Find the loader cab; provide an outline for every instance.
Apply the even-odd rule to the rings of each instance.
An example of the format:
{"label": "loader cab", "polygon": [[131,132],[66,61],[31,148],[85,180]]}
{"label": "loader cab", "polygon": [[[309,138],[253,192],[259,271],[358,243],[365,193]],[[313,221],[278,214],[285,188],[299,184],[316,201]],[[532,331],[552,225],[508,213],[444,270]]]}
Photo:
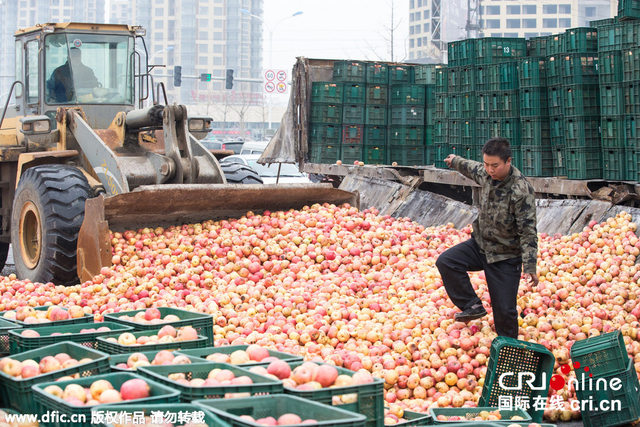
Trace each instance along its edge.
{"label": "loader cab", "polygon": [[70,24],[45,25],[34,30],[30,29],[16,35],[16,77],[23,82],[23,90],[16,91],[16,100],[25,115],[44,115],[50,117],[52,129],[56,126],[55,117],[58,107],[78,106],[82,108],[90,125],[95,128],[107,128],[118,112],[134,110],[134,95],[135,33],[131,27],[120,25]]}

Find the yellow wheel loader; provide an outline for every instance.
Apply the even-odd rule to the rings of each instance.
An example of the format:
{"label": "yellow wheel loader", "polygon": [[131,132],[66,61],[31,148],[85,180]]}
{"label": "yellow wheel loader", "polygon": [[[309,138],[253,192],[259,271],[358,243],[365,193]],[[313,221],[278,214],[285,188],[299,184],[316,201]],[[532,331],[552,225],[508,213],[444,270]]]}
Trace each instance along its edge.
{"label": "yellow wheel loader", "polygon": [[[161,105],[151,94],[164,92],[161,84],[155,87],[150,76],[142,28],[123,25],[71,23],[41,25],[16,32],[16,78],[0,116],[0,261],[3,268],[11,242],[18,278],[69,285],[90,279],[112,263],[110,231],[188,223],[238,216],[250,211],[292,209],[315,203],[358,203],[357,194],[319,185],[278,185],[244,184],[248,182],[261,182],[257,176],[235,164],[225,171],[213,155],[199,142],[208,132],[211,118],[189,117],[183,105]],[[143,100],[153,98],[153,106],[142,109]]]}

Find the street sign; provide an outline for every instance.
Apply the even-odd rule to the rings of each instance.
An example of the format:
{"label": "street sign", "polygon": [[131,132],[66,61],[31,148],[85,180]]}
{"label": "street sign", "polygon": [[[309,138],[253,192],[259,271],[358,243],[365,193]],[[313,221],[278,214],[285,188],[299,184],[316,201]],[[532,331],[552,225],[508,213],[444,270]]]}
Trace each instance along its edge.
{"label": "street sign", "polygon": [[286,93],[287,89],[287,83],[286,81],[288,76],[287,71],[283,70],[271,69],[265,69],[264,72],[265,92],[270,93],[277,93],[282,94]]}
{"label": "street sign", "polygon": [[278,70],[280,71],[277,71],[277,76],[276,76],[278,81],[283,82],[286,80],[287,76],[287,75],[286,71],[282,70]]}
{"label": "street sign", "polygon": [[276,73],[272,70],[267,70],[265,73],[265,78],[267,81],[271,81],[275,79]]}
{"label": "street sign", "polygon": [[276,88],[274,83],[270,81],[265,84],[265,91],[269,93],[273,93]]}
{"label": "street sign", "polygon": [[277,83],[276,89],[278,93],[285,93],[287,88],[287,84],[281,81]]}

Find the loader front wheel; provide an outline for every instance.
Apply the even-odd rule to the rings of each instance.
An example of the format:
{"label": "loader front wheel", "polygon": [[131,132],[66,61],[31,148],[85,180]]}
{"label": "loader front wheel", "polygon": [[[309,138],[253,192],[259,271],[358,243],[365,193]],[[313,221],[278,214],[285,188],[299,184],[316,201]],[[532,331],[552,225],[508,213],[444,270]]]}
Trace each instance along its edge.
{"label": "loader front wheel", "polygon": [[219,162],[228,184],[263,184],[263,180],[254,169],[247,165],[239,163],[224,162]]}
{"label": "loader front wheel", "polygon": [[43,165],[27,169],[20,178],[15,195],[12,213],[11,232],[13,252],[17,277],[43,283],[51,282],[57,285],[70,285],[78,283],[76,254],[78,234],[84,218],[85,200],[91,197],[91,187],[82,172],[77,168],[65,165]]}

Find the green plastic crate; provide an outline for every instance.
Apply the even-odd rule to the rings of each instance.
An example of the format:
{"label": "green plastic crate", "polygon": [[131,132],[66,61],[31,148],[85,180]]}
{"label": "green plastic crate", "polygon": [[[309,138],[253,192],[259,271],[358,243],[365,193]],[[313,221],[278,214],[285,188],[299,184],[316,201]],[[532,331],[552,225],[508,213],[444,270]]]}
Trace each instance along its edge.
{"label": "green plastic crate", "polygon": [[448,76],[449,68],[445,66],[445,67],[440,68],[435,71],[436,75],[436,93],[448,93]]}
{"label": "green plastic crate", "polygon": [[105,406],[99,405],[92,409],[92,418],[105,422],[94,424],[100,427],[115,427],[115,424],[107,423],[107,420],[115,419],[119,425],[124,424],[126,420],[132,421],[134,414],[142,414],[147,417],[151,418],[151,422],[155,425],[164,425],[170,422],[179,425],[190,422],[203,424],[209,427],[230,427],[230,424],[226,423],[207,409],[187,403],[174,403],[172,404],[114,404]]}
{"label": "green plastic crate", "polygon": [[448,80],[448,93],[459,93],[461,90],[461,85],[460,81],[461,77],[461,71],[462,67],[449,67],[447,76]]}
{"label": "green plastic crate", "polygon": [[388,123],[390,125],[424,125],[424,118],[425,108],[422,106],[390,106],[390,115]]}
{"label": "green plastic crate", "polygon": [[638,25],[638,22],[628,22],[621,25],[622,33],[622,50],[635,47],[640,45],[640,25]]}
{"label": "green plastic crate", "polygon": [[[177,351],[176,354],[183,354],[191,357],[191,356],[200,358],[203,362],[206,361],[206,357],[214,353],[230,354],[238,350],[246,350],[249,345],[233,345],[229,346],[211,347],[201,349],[183,350]],[[299,362],[303,360],[302,356],[295,355],[270,349],[267,349],[270,357],[274,357],[287,362]],[[267,362],[253,362],[237,365],[241,367],[249,368],[253,366],[268,366],[272,361]]]}
{"label": "green plastic crate", "polygon": [[[328,405],[332,405],[333,397],[351,394],[357,394],[357,398],[356,402],[347,404],[337,405],[337,407],[366,416],[367,420],[366,427],[379,427],[383,426],[384,415],[383,380],[374,377],[373,383],[355,385],[351,386],[323,388],[318,390],[306,391],[284,387],[284,393]],[[337,367],[339,374],[353,376],[354,372],[344,368]],[[292,369],[302,364],[302,362],[296,363],[289,363]]]}
{"label": "green plastic crate", "polygon": [[[248,369],[233,365],[222,363],[204,362],[179,365],[145,366],[138,368],[139,374],[156,382],[179,392],[180,400],[184,403],[199,399],[223,399],[227,394],[248,393],[253,396],[259,394],[274,394],[283,392],[283,382],[253,373]],[[207,379],[210,372],[215,369],[231,370],[236,377],[247,376],[252,380],[254,384],[242,385],[229,385],[196,387],[186,386],[167,377],[174,373],[184,373],[188,381],[195,378]]]}
{"label": "green plastic crate", "polygon": [[555,145],[551,147],[553,159],[553,166],[554,170],[553,175],[555,177],[567,177],[566,153],[566,149],[564,145]]}
{"label": "green plastic crate", "polygon": [[589,26],[595,28],[600,28],[600,27],[613,24],[617,22],[617,18],[604,18],[606,19],[594,20],[593,20],[589,22]]}
{"label": "green plastic crate", "polygon": [[458,145],[462,145],[462,129],[463,119],[450,119],[447,123],[448,128],[447,135],[447,141],[450,146]]}
{"label": "green plastic crate", "polygon": [[322,102],[329,103],[343,103],[343,95],[344,85],[340,82],[328,82],[318,81],[316,82],[312,82],[311,99],[312,103]]}
{"label": "green plastic crate", "polygon": [[384,165],[389,164],[387,161],[387,146],[380,144],[367,144],[365,143],[363,151],[363,160],[365,164],[369,164]]}
{"label": "green plastic crate", "polygon": [[343,124],[343,127],[341,143],[342,145],[347,144],[351,145],[356,144],[362,144],[364,139],[364,125]]}
{"label": "green plastic crate", "polygon": [[436,119],[444,119],[448,118],[449,114],[449,94],[436,94],[435,111],[435,115]]}
{"label": "green plastic crate", "polygon": [[476,117],[477,108],[476,97],[475,92],[465,92],[460,94],[459,100],[460,110],[460,118],[472,118]]}
{"label": "green plastic crate", "polygon": [[623,74],[622,53],[619,51],[611,51],[607,52],[603,52],[599,53],[598,62],[598,76],[600,85],[606,84],[619,83],[623,82]]}
{"label": "green plastic crate", "polygon": [[416,84],[420,84],[435,85],[436,81],[436,70],[445,66],[444,64],[422,64],[420,65],[414,65],[414,79]]}
{"label": "green plastic crate", "polygon": [[503,91],[499,92],[499,96],[501,97],[500,106],[501,109],[499,117],[505,118],[508,117],[514,117],[519,116],[520,107],[519,98],[519,90],[511,90],[509,91]]}
{"label": "green plastic crate", "polygon": [[386,85],[389,79],[388,72],[388,65],[383,63],[366,63],[366,83],[384,84]]}
{"label": "green plastic crate", "polygon": [[519,89],[520,115],[522,117],[533,117],[548,116],[548,104],[547,87],[527,87]]}
{"label": "green plastic crate", "polygon": [[541,117],[533,117],[521,118],[521,144],[524,146],[551,146],[551,136],[549,120],[547,116],[543,116]]}
{"label": "green plastic crate", "polygon": [[[596,410],[591,411],[588,404],[582,412],[582,420],[585,427],[612,426],[622,425],[635,422],[640,418],[640,387],[637,374],[632,361],[630,359],[627,369],[621,373],[599,377],[606,382],[607,387],[601,387],[598,389],[595,385],[592,387],[587,386],[583,391],[582,386],[576,390],[576,395],[579,401],[584,401],[593,402],[593,406]],[[598,411],[597,409],[604,400],[611,404],[617,400],[620,406],[616,410],[606,411]],[[615,390],[609,385],[613,379],[620,381],[620,387]]]}
{"label": "green plastic crate", "polygon": [[476,51],[476,39],[466,39],[464,40],[460,40],[447,43],[448,62],[450,66],[457,66],[472,65],[475,63]]}
{"label": "green plastic crate", "polygon": [[[577,377],[580,379],[583,373],[591,374],[595,377],[598,377],[620,373],[626,370],[628,366],[629,358],[621,331],[614,331],[582,340],[576,341],[571,348],[570,352],[572,362],[580,365],[578,368],[574,367]],[[588,366],[588,372],[583,369]]]}
{"label": "green plastic crate", "polygon": [[490,37],[476,39],[476,64],[489,64],[499,62],[505,62],[512,61],[520,57],[526,56],[527,43],[525,38]]}
{"label": "green plastic crate", "polygon": [[436,111],[435,107],[429,107],[425,108],[425,126],[429,126],[433,127],[436,121]]}
{"label": "green plastic crate", "polygon": [[366,90],[365,101],[366,105],[387,105],[388,99],[389,86],[385,84],[366,84]]}
{"label": "green plastic crate", "polygon": [[[127,401],[127,404],[140,404],[143,400],[147,404],[170,404],[179,402],[179,393],[166,386],[133,373],[110,373],[86,378],[37,384],[33,388],[33,396],[39,413],[58,411],[59,415],[64,415],[69,419],[73,414],[77,417],[74,421],[61,422],[61,421],[49,423],[48,427],[89,427],[93,426],[91,414],[94,408],[90,406],[77,406],[44,391],[47,386],[56,385],[64,389],[67,385],[76,384],[89,388],[93,382],[102,379],[109,381],[115,389],[119,390],[123,383],[132,379],[144,379],[150,387],[150,396],[143,399],[135,399]],[[104,404],[99,406],[105,409],[115,404]]]}
{"label": "green plastic crate", "polygon": [[405,65],[388,65],[389,83],[391,85],[401,83],[407,83],[409,84],[414,83],[414,70],[413,66]]}
{"label": "green plastic crate", "polygon": [[[36,330],[41,337],[26,337],[21,335],[22,329],[9,331],[10,350],[10,354],[14,354],[43,347],[64,341],[69,341],[77,343],[90,348],[97,349],[97,337],[113,335],[114,332],[124,332],[133,331],[133,328],[119,323],[110,322],[101,323],[43,327]],[[108,327],[112,330],[103,332],[86,332],[82,333],[81,330],[91,328],[97,329],[101,327]],[[58,335],[52,336],[54,332],[68,335]]]}
{"label": "green plastic crate", "polygon": [[[54,322],[36,323],[27,323],[23,321],[8,319],[3,316],[8,312],[3,310],[0,314],[0,318],[5,321],[10,322],[23,327],[31,329],[52,326],[63,326],[75,324],[79,324],[94,323],[94,316],[92,315],[86,314],[82,317],[78,318],[74,318],[66,320],[62,320]],[[32,307],[37,311],[47,311],[50,306],[39,306],[37,307]],[[68,312],[68,309],[61,306],[56,306],[62,309]]]}
{"label": "green plastic crate", "polygon": [[394,426],[413,427],[424,427],[434,425],[430,415],[427,413],[423,413],[405,410],[402,417],[405,421],[400,422],[393,424]]}
{"label": "green plastic crate", "polygon": [[356,83],[348,82],[344,83],[343,96],[343,104],[365,104],[366,100],[366,85],[363,83]]}
{"label": "green plastic crate", "polygon": [[601,144],[603,148],[625,148],[625,123],[624,116],[601,116]]}
{"label": "green plastic crate", "polygon": [[[110,368],[112,372],[135,372],[135,369],[125,369],[116,366],[121,363],[126,363],[128,359],[132,354],[136,353],[140,353],[146,356],[151,364],[155,357],[161,350],[154,350],[152,351],[143,351],[119,354],[115,355],[110,355],[109,360]],[[203,361],[201,358],[193,356],[188,356],[192,363],[198,363]],[[170,352],[175,355],[179,355],[177,351]]]}
{"label": "green plastic crate", "polygon": [[369,125],[365,125],[364,144],[368,145],[383,146],[387,144],[387,126]]}
{"label": "green plastic crate", "polygon": [[556,34],[548,36],[547,41],[547,55],[551,55],[562,54],[566,52],[566,46],[565,41],[566,33]]}
{"label": "green plastic crate", "polygon": [[403,105],[426,104],[426,96],[425,85],[415,84],[395,84],[390,86],[390,105]]}
{"label": "green plastic crate", "polygon": [[475,119],[461,119],[460,122],[460,129],[459,133],[460,137],[460,143],[464,146],[473,146],[477,145],[476,123]]}
{"label": "green plastic crate", "polygon": [[434,126],[434,144],[448,143],[448,120],[437,120]]}
{"label": "green plastic crate", "polygon": [[330,103],[312,103],[310,110],[310,123],[323,123],[342,124],[342,104]]}
{"label": "green plastic crate", "polygon": [[626,181],[633,181],[637,182],[640,181],[639,173],[640,169],[639,167],[640,157],[640,152],[634,147],[626,147],[626,165],[625,169],[626,173]]}
{"label": "green plastic crate", "polygon": [[343,124],[365,124],[365,105],[361,104],[343,104],[343,113],[342,120]]}
{"label": "green plastic crate", "polygon": [[498,90],[516,90],[519,88],[518,61],[509,61],[509,62],[498,63]]}
{"label": "green plastic crate", "polygon": [[425,85],[425,104],[427,108],[436,106],[435,105],[435,97],[436,93],[434,84],[427,84],[429,85]]}
{"label": "green plastic crate", "polygon": [[78,361],[84,358],[89,358],[93,361],[25,379],[16,379],[0,371],[0,396],[2,401],[10,404],[12,408],[24,413],[34,414],[38,413],[37,408],[34,404],[32,386],[38,384],[55,380],[64,376],[79,374],[81,378],[108,373],[109,369],[108,354],[71,342],[67,341],[14,355],[10,357],[21,362],[31,358],[39,363],[44,356],[54,356],[60,353],[66,353]]}
{"label": "green plastic crate", "polygon": [[565,48],[566,52],[577,52],[581,53],[590,52],[598,52],[598,47],[597,30],[591,27],[581,27],[575,28],[567,29],[565,33]]}
{"label": "green plastic crate", "polygon": [[625,114],[631,114],[633,115],[640,114],[640,81],[636,82],[627,82],[623,83],[624,109]]}
{"label": "green plastic crate", "polygon": [[497,101],[493,99],[493,94],[490,92],[476,92],[476,118],[483,118],[490,119],[492,110],[491,106],[493,101],[499,102],[499,97]]}
{"label": "green plastic crate", "polygon": [[622,48],[622,26],[619,22],[615,22],[609,25],[605,25],[598,27],[598,52],[621,50]]}
{"label": "green plastic crate", "polygon": [[549,118],[551,146],[565,146],[564,117],[560,116],[553,116]]}
{"label": "green plastic crate", "polygon": [[537,37],[532,37],[527,40],[527,57],[538,57],[547,55],[547,48],[548,36],[539,36]]}
{"label": "green plastic crate", "polygon": [[[499,411],[501,416],[501,420],[492,420],[491,422],[500,425],[512,424],[511,417],[518,416],[524,418],[521,420],[513,420],[520,423],[531,422],[531,417],[528,413],[521,409],[515,409],[511,410],[505,409],[498,409],[498,407],[490,407],[480,406],[473,408],[430,408],[429,413],[434,424],[438,424],[459,423],[463,421],[470,421],[479,415],[481,411]],[[441,415],[449,417],[454,416],[462,417],[465,419],[460,421],[452,420],[454,421],[438,420],[437,417]]]}
{"label": "green plastic crate", "polygon": [[606,147],[602,146],[602,178],[606,180],[611,180],[622,181],[626,180],[626,168],[625,170],[626,162],[625,157],[627,153],[625,148],[616,148]]}
{"label": "green plastic crate", "polygon": [[600,104],[599,87],[596,85],[565,85],[562,90],[562,107],[564,116],[595,116],[600,115]]}
{"label": "green plastic crate", "polygon": [[546,72],[546,61],[544,57],[526,57],[519,60],[518,70],[519,72],[519,88],[538,87],[545,87],[547,83]]}
{"label": "green plastic crate", "polygon": [[640,80],[640,47],[635,47],[633,48],[627,49],[622,52],[622,80],[625,82],[635,82]]}
{"label": "green plastic crate", "polygon": [[585,179],[602,179],[602,153],[600,147],[590,148],[576,148],[566,147],[567,178],[580,180]]}
{"label": "green plastic crate", "polygon": [[335,61],[333,65],[333,82],[365,82],[365,75],[366,65],[364,62],[349,60],[342,61]]}
{"label": "green plastic crate", "polygon": [[522,167],[521,171],[525,176],[538,177],[549,177],[553,176],[553,154],[550,146],[535,146],[523,145],[519,148],[521,153],[522,163]]}
{"label": "green plastic crate", "polygon": [[[536,396],[547,397],[549,383],[555,362],[555,356],[541,344],[531,343],[507,337],[497,336],[492,342],[481,398],[478,402],[478,407],[499,407],[499,396],[518,396],[527,397],[531,402]],[[518,372],[531,372],[534,376],[533,385],[542,390],[532,390],[527,383],[518,388]],[[543,410],[536,410],[533,406],[527,411],[533,422],[542,422]],[[514,375],[504,375],[502,383],[508,388],[502,388],[498,380],[504,373],[514,373]]]}
{"label": "green plastic crate", "polygon": [[600,133],[599,135],[600,119],[598,116],[574,116],[570,117],[565,117],[564,123],[565,135],[565,144],[567,148],[599,148],[601,144]]}
{"label": "green plastic crate", "polygon": [[328,144],[330,143],[339,144],[341,139],[342,126],[338,124],[312,123],[309,126],[309,142],[312,143]]}
{"label": "green plastic crate", "polygon": [[474,145],[452,144],[449,144],[449,148],[451,153],[462,157],[466,159],[477,161],[478,159],[478,147],[480,146]]}
{"label": "green plastic crate", "polygon": [[501,133],[501,123],[499,119],[493,120],[476,119],[476,124],[477,144],[481,146],[492,137],[499,137]]}
{"label": "green plastic crate", "polygon": [[436,143],[433,148],[434,154],[434,167],[444,169],[450,169],[443,160],[450,154],[452,154],[449,147],[449,143]]}
{"label": "green plastic crate", "polygon": [[470,65],[466,66],[460,67],[459,72],[460,73],[459,78],[460,92],[470,92],[476,90],[475,85],[475,67]]}
{"label": "green plastic crate", "polygon": [[561,72],[562,84],[567,85],[581,84],[586,85],[596,85],[599,83],[598,66],[598,58],[597,53],[569,53],[564,55],[560,56],[561,62]]}
{"label": "green plastic crate", "polygon": [[4,319],[0,319],[0,356],[5,356],[10,354],[10,342],[9,331],[13,329],[19,330],[23,327],[21,326],[9,321],[5,321]]}
{"label": "green plastic crate", "polygon": [[[120,334],[110,334],[112,335],[101,336],[97,337],[98,350],[103,351],[109,354],[119,354],[135,352],[138,348],[145,351],[160,350],[171,350],[195,348],[202,348],[208,346],[208,337],[199,334],[197,340],[183,341],[179,341],[164,343],[137,345],[124,345],[106,340],[111,337],[118,339]],[[160,330],[160,328],[154,330],[130,332],[136,337],[156,335]]]}
{"label": "green plastic crate", "polygon": [[310,143],[309,146],[309,160],[311,163],[326,164],[334,164],[339,159],[340,153],[340,143],[327,143],[323,144],[319,143]]}
{"label": "green plastic crate", "polygon": [[354,164],[354,162],[358,162],[362,161],[363,157],[363,144],[351,145],[353,144],[341,144],[341,160],[346,164]]}
{"label": "green plastic crate", "polygon": [[137,331],[157,330],[165,325],[170,325],[177,329],[184,326],[191,326],[197,331],[199,335],[203,335],[207,337],[210,345],[213,345],[213,316],[197,312],[175,308],[167,307],[157,307],[160,312],[162,319],[168,315],[177,315],[182,320],[173,322],[165,322],[158,324],[144,324],[124,319],[121,318],[124,316],[135,316],[136,313],[145,311],[145,309],[106,314],[104,320],[123,324],[132,327]]}
{"label": "green plastic crate", "polygon": [[559,54],[547,56],[545,65],[546,69],[546,77],[548,86],[562,85],[562,76],[563,56]]}
{"label": "green plastic crate", "polygon": [[512,147],[516,147],[521,145],[521,141],[520,136],[521,136],[520,119],[518,118],[505,118],[500,120],[500,135],[505,138],[509,141]]}
{"label": "green plastic crate", "polygon": [[387,123],[387,107],[380,105],[367,105],[365,108],[365,125],[376,125],[385,126]]}
{"label": "green plastic crate", "polygon": [[425,146],[401,146],[389,145],[387,151],[387,158],[390,163],[396,162],[398,165],[405,166],[420,166],[424,165]]}
{"label": "green plastic crate", "polygon": [[481,64],[475,66],[475,90],[479,92],[485,91],[489,91],[489,75],[491,64]]}
{"label": "green plastic crate", "polygon": [[462,114],[461,105],[462,107],[461,101],[462,99],[460,93],[453,93],[448,95],[448,108],[449,112],[446,118],[452,119],[456,119],[461,118]]}
{"label": "green plastic crate", "polygon": [[630,148],[640,148],[639,140],[638,138],[640,135],[640,117],[634,115],[624,116],[625,126],[625,147]]}
{"label": "green plastic crate", "polygon": [[619,21],[629,20],[633,20],[640,19],[640,4],[635,0],[619,0],[618,5],[618,13],[617,17]]}
{"label": "green plastic crate", "polygon": [[326,427],[366,427],[366,418],[362,415],[346,411],[338,407],[325,405],[288,395],[272,395],[268,396],[256,396],[249,398],[202,400],[192,402],[197,406],[202,407],[211,411],[224,421],[229,423],[233,427],[258,427],[261,425],[239,417],[243,415],[248,415],[256,419],[271,417],[278,419],[282,415],[286,413],[297,414],[302,419],[314,419],[318,422],[310,425]]}
{"label": "green plastic crate", "polygon": [[600,113],[604,116],[615,116],[625,114],[625,108],[624,89],[622,83],[613,83],[611,84],[601,84],[599,89],[600,99]]}
{"label": "green plastic crate", "polygon": [[389,144],[396,146],[420,146],[424,145],[424,126],[389,126]]}
{"label": "green plastic crate", "polygon": [[431,147],[434,143],[435,125],[429,125],[425,126],[425,132],[424,145],[431,145]]}

